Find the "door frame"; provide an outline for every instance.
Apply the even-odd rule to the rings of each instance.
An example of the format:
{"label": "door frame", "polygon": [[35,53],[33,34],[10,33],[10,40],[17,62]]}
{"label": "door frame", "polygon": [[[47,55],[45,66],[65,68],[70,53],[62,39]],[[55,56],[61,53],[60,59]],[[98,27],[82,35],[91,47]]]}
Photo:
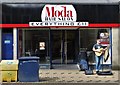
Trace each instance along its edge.
{"label": "door frame", "polygon": [[[61,33],[61,43],[60,41],[61,45],[62,52],[59,54],[61,54],[60,63],[53,63],[52,60],[53,60],[52,51],[51,52],[51,57],[50,55],[51,59],[50,61],[51,65],[56,64],[75,64],[78,62],[74,63],[75,62],[71,63],[67,62],[68,56],[67,55],[67,51],[66,50],[68,49],[67,46],[65,46],[67,43],[67,31],[70,31],[68,30],[59,30]],[[79,38],[80,38],[79,34],[80,36],[79,32],[80,34],[79,29],[74,29],[75,32],[76,30],[75,36],[78,36],[77,38],[78,38],[78,49],[80,45],[79,46],[80,41],[79,43],[80,39]],[[51,37],[51,32],[50,33],[50,43],[51,45],[49,46],[53,46],[52,45],[53,40],[51,39],[52,35]],[[74,57],[77,58],[75,55]],[[52,47],[49,48],[52,49]],[[78,51],[79,53],[79,48]],[[51,31],[52,31],[51,29],[50,32]],[[74,54],[76,55],[76,53]],[[54,31],[55,30],[53,30],[53,31]],[[77,34],[78,35],[76,35],[76,34]]]}

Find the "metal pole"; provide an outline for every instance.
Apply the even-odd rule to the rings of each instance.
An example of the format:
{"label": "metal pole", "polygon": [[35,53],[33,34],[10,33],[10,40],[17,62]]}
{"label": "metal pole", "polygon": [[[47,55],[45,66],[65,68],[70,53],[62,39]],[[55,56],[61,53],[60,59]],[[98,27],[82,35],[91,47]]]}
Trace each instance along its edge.
{"label": "metal pole", "polygon": [[78,28],[79,32],[79,53],[80,51],[80,45],[81,47],[80,43],[81,45],[80,40],[80,28]]}
{"label": "metal pole", "polygon": [[25,56],[25,30],[23,28],[22,33],[22,56]]}
{"label": "metal pole", "polygon": [[49,27],[49,51],[50,63],[50,69],[54,68],[52,66],[52,51],[51,46],[52,48],[51,36],[51,31]]}
{"label": "metal pole", "polygon": [[63,57],[62,59],[63,51],[63,45],[62,41],[63,43],[62,34],[62,29],[61,32],[61,65],[62,63]]}
{"label": "metal pole", "polygon": [[111,63],[110,68],[112,71],[112,28],[110,28],[110,46],[111,58]]}

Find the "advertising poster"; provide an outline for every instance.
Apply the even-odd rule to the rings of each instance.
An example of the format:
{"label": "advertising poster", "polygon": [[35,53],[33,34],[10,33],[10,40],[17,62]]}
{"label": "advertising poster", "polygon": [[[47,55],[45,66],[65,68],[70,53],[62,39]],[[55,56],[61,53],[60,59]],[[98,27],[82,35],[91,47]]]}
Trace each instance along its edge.
{"label": "advertising poster", "polygon": [[53,0],[49,1],[45,0],[35,1],[29,0],[24,1],[24,0],[20,1],[16,0],[12,1],[7,0],[3,1],[0,1],[0,85],[4,85],[8,84],[15,85],[34,85],[32,84],[39,85],[37,84],[46,85],[52,85],[54,84],[59,85],[63,84],[68,85],[82,85],[87,84],[85,85],[93,84],[97,85],[101,84],[104,85],[108,84],[113,85],[119,85],[119,69],[120,65],[119,63],[120,47],[119,42],[120,44],[120,28],[119,30],[120,24],[119,20],[120,14],[120,8],[119,1],[113,0],[105,0],[99,1],[91,0],[85,1],[81,0],[75,1],[76,0],[64,1],[66,0],[57,1]]}

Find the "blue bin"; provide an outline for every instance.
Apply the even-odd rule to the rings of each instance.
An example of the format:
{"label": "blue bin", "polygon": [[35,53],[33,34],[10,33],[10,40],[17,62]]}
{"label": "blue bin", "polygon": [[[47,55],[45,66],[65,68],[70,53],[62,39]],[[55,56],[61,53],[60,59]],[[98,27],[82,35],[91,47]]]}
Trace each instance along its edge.
{"label": "blue bin", "polygon": [[21,82],[38,82],[39,80],[39,57],[23,57],[19,58],[18,72],[18,80]]}

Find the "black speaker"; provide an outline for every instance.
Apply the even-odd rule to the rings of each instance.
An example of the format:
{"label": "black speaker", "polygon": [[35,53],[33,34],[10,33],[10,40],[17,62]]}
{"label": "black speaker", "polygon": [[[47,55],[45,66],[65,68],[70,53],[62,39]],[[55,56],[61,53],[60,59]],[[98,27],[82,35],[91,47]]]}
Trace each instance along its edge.
{"label": "black speaker", "polygon": [[112,75],[114,74],[110,71],[101,71],[103,72],[98,72],[98,75]]}

